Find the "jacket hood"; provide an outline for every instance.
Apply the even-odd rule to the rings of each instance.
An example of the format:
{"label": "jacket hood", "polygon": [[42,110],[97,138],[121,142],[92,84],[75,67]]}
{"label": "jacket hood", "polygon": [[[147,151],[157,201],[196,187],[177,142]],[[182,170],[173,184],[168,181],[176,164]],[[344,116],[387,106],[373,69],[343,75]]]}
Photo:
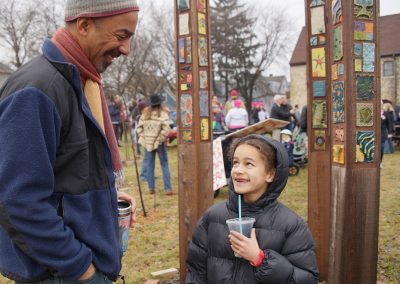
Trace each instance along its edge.
{"label": "jacket hood", "polygon": [[[267,190],[255,203],[249,204],[245,203],[242,198],[242,213],[244,216],[249,214],[258,212],[262,210],[267,206],[275,201],[279,196],[283,190],[287,182],[289,174],[289,162],[287,152],[282,143],[269,137],[264,136],[256,134],[252,134],[248,136],[250,136],[264,141],[275,149],[276,153],[276,172],[275,176],[273,180],[269,185]],[[227,203],[228,208],[234,212],[238,212],[238,194],[234,190],[233,181],[232,183],[232,177],[229,182],[229,197]]]}

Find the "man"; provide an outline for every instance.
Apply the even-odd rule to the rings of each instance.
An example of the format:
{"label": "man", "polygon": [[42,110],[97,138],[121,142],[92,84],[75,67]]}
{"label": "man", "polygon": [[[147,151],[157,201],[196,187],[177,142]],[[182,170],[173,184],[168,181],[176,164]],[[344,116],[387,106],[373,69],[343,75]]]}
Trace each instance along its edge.
{"label": "man", "polygon": [[45,40],[42,50],[43,55],[37,57],[16,71],[3,86],[0,91],[0,178],[0,273],[18,283],[84,283],[89,279],[94,283],[109,283],[117,279],[121,266],[122,252],[118,238],[117,199],[124,199],[132,204],[131,228],[135,221],[135,200],[127,194],[117,193],[114,176],[121,180],[122,166],[99,75],[120,55],[127,55],[130,50],[130,41],[136,29],[139,9],[135,0],[116,1],[110,0],[67,0],[65,10],[65,28],[59,29],[51,40]]}
{"label": "man", "polygon": [[[230,99],[227,101],[226,102],[224,108],[224,115],[226,116],[228,114],[229,110],[233,108],[234,107],[234,103],[232,103],[236,100],[240,100],[239,96],[238,98],[238,93],[236,89],[232,89],[230,93]],[[241,108],[244,108],[245,110],[245,105],[242,100]]]}
{"label": "man", "polygon": [[290,112],[287,108],[285,104],[286,100],[286,96],[277,94],[277,95],[274,96],[274,103],[271,109],[270,114],[270,118],[272,118],[286,121],[290,121],[290,116],[291,116]]}
{"label": "man", "polygon": [[[277,119],[290,122],[290,119],[291,115],[290,111],[287,107],[287,99],[285,95],[282,95],[278,94],[274,96],[274,103],[271,108],[270,114],[270,118]],[[272,136],[275,139],[280,140],[280,129],[273,129]],[[282,129],[290,129],[290,124],[287,125],[281,128]]]}

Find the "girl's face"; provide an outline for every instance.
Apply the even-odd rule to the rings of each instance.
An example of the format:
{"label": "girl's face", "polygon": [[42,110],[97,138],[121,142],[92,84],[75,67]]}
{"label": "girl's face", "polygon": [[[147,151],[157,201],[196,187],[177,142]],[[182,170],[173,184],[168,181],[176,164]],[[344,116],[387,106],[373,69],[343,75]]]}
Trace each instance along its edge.
{"label": "girl's face", "polygon": [[258,149],[250,145],[244,144],[240,144],[236,149],[234,153],[231,175],[235,189],[235,192],[239,194],[243,194],[244,201],[248,203],[255,202],[267,189],[268,183],[272,182],[275,174],[274,170],[267,171],[266,162]]}

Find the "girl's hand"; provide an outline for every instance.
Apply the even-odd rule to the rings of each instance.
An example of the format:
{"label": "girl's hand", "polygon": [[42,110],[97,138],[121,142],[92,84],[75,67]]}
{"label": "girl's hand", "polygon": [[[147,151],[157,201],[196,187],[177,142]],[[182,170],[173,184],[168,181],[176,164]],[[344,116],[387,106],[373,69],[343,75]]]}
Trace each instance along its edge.
{"label": "girl's hand", "polygon": [[130,224],[130,228],[133,228],[136,222],[136,211],[137,205],[134,197],[124,192],[118,191],[117,196],[118,196],[118,200],[123,200],[131,204],[131,215]]}
{"label": "girl's hand", "polygon": [[256,238],[255,229],[253,228],[251,232],[251,237],[249,238],[239,233],[240,232],[231,231],[228,237],[230,241],[232,250],[238,254],[242,257],[250,262],[252,261],[255,262],[258,260],[258,256],[260,249]]}

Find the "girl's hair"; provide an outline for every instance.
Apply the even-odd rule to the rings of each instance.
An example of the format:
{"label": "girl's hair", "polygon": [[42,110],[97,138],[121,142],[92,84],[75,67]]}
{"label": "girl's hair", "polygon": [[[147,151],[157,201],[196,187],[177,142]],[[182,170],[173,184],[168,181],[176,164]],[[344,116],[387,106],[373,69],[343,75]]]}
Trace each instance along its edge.
{"label": "girl's hair", "polygon": [[258,149],[262,157],[265,162],[265,164],[267,171],[269,171],[276,168],[276,152],[274,148],[266,141],[264,139],[255,137],[247,136],[247,137],[235,139],[232,144],[229,150],[229,157],[231,162],[233,161],[234,153],[238,146],[245,144],[248,145],[252,146],[257,149]]}
{"label": "girl's hair", "polygon": [[153,111],[157,111],[157,116],[159,117],[161,116],[161,112],[167,112],[167,109],[160,104],[160,105],[151,106],[151,105],[147,107],[143,110],[143,117],[146,121],[147,120],[151,118],[151,114]]}

